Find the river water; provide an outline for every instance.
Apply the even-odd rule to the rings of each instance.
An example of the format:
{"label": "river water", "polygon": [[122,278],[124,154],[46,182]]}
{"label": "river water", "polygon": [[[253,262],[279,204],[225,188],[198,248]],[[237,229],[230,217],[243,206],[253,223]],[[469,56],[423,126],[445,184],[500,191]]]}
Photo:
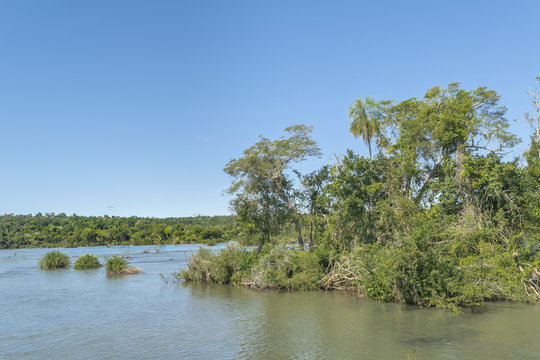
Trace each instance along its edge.
{"label": "river water", "polygon": [[165,284],[159,273],[168,274],[186,266],[187,258],[198,249],[198,245],[168,245],[164,246],[130,246],[60,249],[75,259],[82,254],[93,253],[103,262],[104,256],[119,254],[129,256],[131,264],[144,270],[145,274],[108,277],[103,269],[76,272],[73,268],[49,271],[40,270],[37,266],[38,259],[50,249],[0,250],[0,359],[324,359],[540,359],[540,306],[501,303],[491,304],[482,312],[457,314],[434,309],[422,309],[412,306],[382,303],[360,299],[354,295],[335,292],[305,292],[257,291],[227,286],[184,283]]}

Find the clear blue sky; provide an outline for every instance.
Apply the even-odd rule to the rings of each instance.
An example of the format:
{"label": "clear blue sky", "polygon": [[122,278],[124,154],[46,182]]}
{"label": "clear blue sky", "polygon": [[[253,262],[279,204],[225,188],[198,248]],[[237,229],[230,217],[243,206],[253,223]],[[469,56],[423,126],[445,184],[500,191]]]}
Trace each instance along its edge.
{"label": "clear blue sky", "polygon": [[[189,216],[193,214],[228,214],[228,198],[221,195],[231,180],[221,171],[226,163],[256,141],[259,133],[275,139],[287,125],[302,123],[314,125],[314,136],[324,152],[323,159],[302,165],[310,171],[349,148],[366,155],[368,149],[348,133],[347,109],[355,98],[364,96],[398,100],[422,96],[429,87],[460,81],[466,89],[483,85],[500,92],[509,119],[516,119],[531,108],[526,92],[540,73],[540,1],[266,1],[111,1],[1,0],[0,5],[0,213],[64,212],[85,215]],[[519,150],[528,144],[528,126],[517,122],[513,130],[526,140]]]}

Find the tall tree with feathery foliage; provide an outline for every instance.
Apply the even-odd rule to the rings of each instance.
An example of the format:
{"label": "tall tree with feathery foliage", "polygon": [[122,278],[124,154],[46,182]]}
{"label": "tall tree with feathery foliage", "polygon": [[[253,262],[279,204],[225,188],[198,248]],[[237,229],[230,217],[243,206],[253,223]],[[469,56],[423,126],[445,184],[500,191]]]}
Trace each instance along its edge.
{"label": "tall tree with feathery foliage", "polygon": [[363,98],[365,99],[360,98],[355,101],[349,110],[349,117],[351,121],[350,128],[350,132],[355,138],[361,136],[363,140],[368,146],[370,160],[372,157],[371,141],[373,137],[377,135],[379,127],[379,120],[380,114],[378,102],[369,97]]}

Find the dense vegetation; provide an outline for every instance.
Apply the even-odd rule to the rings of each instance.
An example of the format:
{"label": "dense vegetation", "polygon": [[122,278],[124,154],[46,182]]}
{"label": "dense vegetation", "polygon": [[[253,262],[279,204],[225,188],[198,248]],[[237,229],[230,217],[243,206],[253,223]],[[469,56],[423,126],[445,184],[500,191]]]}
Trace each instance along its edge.
{"label": "dense vegetation", "polygon": [[0,248],[97,246],[106,245],[138,245],[195,243],[213,244],[230,240],[235,238],[238,232],[235,220],[229,216],[217,216],[211,217],[203,216],[180,218],[150,218],[106,216],[102,217],[88,217],[73,215],[57,214],[15,215],[9,214],[0,216]]}
{"label": "dense vegetation", "polygon": [[[309,174],[301,174],[292,165],[322,152],[310,137],[311,127],[299,125],[285,129],[290,136],[273,141],[263,137],[239,158],[231,160],[223,170],[234,178],[229,192],[235,196],[231,203],[241,230],[240,237],[258,244],[257,252],[231,247],[217,255],[203,249],[192,258],[187,269],[180,274],[187,280],[242,284],[257,288],[269,287],[310,289],[314,288],[352,290],[372,299],[455,309],[473,308],[491,300],[534,302],[540,298],[540,97],[532,93],[536,114],[527,117],[533,129],[529,149],[523,154],[512,153],[512,149],[520,140],[509,131],[509,124],[496,92],[483,88],[464,90],[457,84],[450,84],[446,89],[435,87],[427,91],[423,98],[413,98],[397,103],[366,98],[357,100],[350,109],[350,132],[369,146],[369,158],[361,157],[349,149],[344,157]],[[279,238],[292,231],[297,247],[277,245]],[[311,251],[303,251],[307,242]]]}
{"label": "dense vegetation", "polygon": [[206,248],[200,248],[197,254],[191,257],[187,269],[182,270],[179,274],[184,280],[210,282],[221,284],[229,284],[242,285],[257,289],[272,288],[314,290],[319,287],[319,282],[324,274],[324,254],[320,254],[318,250],[312,252],[302,251],[282,245],[264,247],[261,252],[248,250],[236,245],[230,245],[219,253],[214,253]]}
{"label": "dense vegetation", "polygon": [[54,250],[46,253],[38,262],[38,266],[42,269],[56,269],[65,268],[70,265],[71,261],[70,257],[66,254],[58,250]]}
{"label": "dense vegetation", "polygon": [[96,269],[101,267],[102,266],[98,259],[95,255],[91,254],[85,254],[87,255],[80,256],[75,262],[73,268],[76,270],[83,270]]}

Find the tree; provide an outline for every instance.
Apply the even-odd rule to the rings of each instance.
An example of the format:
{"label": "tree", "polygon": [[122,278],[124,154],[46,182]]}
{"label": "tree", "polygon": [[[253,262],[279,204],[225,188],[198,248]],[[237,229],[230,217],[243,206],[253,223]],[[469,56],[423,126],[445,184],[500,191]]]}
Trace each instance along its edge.
{"label": "tree", "polygon": [[[540,158],[540,88],[540,76],[536,77],[536,82],[533,89],[528,92],[531,97],[531,99],[536,115],[531,117],[529,114],[525,114],[525,118],[529,123],[534,133],[532,137],[531,150],[532,152],[535,147],[538,153],[538,157]],[[532,154],[528,155],[532,157]]]}
{"label": "tree", "polygon": [[491,153],[498,156],[502,155],[519,141],[516,136],[507,131],[509,124],[504,116],[506,108],[498,104],[500,97],[496,92],[483,87],[469,91],[461,89],[460,84],[454,83],[444,89],[437,86],[428,90],[422,99],[411,98],[395,105],[390,102],[382,103],[379,136],[382,143],[387,144],[389,154],[399,160],[400,168],[394,170],[401,175],[402,189],[407,197],[412,197],[417,202],[424,201],[433,183],[442,174],[440,170],[450,161],[455,161],[456,171],[454,181],[460,184],[460,193],[466,191],[466,177],[464,165],[467,158],[474,155]]}
{"label": "tree", "polygon": [[322,155],[318,146],[310,137],[312,127],[304,125],[294,125],[283,130],[289,134],[288,138],[283,137],[273,141],[261,136],[260,141],[243,152],[243,156],[238,159],[232,159],[223,170],[234,178],[229,189],[229,193],[237,195],[231,204],[242,226],[250,231],[251,235],[257,234],[260,238],[259,248],[275,234],[283,224],[285,220],[290,220],[294,225],[297,236],[298,243],[302,248],[304,244],[297,201],[297,195],[298,191],[288,172],[293,164],[304,160],[309,157]]}
{"label": "tree", "polygon": [[[537,76],[534,88],[529,92],[536,115],[532,116],[525,114],[525,118],[530,124],[533,131],[531,138],[530,148],[525,153],[525,158],[527,162],[526,172],[527,176],[527,180],[525,188],[525,196],[527,199],[526,216],[537,232],[540,227],[540,93],[540,76]],[[540,244],[540,238],[536,241]]]}
{"label": "tree", "polygon": [[324,188],[327,206],[332,210],[328,217],[332,232],[332,245],[341,250],[349,248],[361,243],[373,243],[380,239],[382,231],[378,231],[378,227],[382,229],[388,225],[386,221],[383,227],[378,224],[381,215],[376,207],[382,205],[387,196],[384,187],[386,169],[391,169],[388,158],[377,157],[372,161],[354,154],[350,149],[346,155],[338,166],[334,166],[331,170],[331,180]]}
{"label": "tree", "polygon": [[295,171],[299,179],[302,186],[302,191],[298,196],[302,201],[304,209],[307,213],[306,216],[309,226],[309,240],[310,248],[313,249],[317,244],[317,239],[323,231],[325,221],[321,221],[321,217],[325,216],[329,210],[326,205],[324,188],[330,180],[330,167],[326,165],[320,169],[305,175]]}
{"label": "tree", "polygon": [[350,132],[355,138],[361,136],[363,140],[368,146],[370,159],[372,158],[371,139],[378,134],[379,128],[379,117],[381,116],[380,111],[379,103],[367,96],[365,99],[358,98],[349,109],[349,117],[351,121],[350,128]]}

